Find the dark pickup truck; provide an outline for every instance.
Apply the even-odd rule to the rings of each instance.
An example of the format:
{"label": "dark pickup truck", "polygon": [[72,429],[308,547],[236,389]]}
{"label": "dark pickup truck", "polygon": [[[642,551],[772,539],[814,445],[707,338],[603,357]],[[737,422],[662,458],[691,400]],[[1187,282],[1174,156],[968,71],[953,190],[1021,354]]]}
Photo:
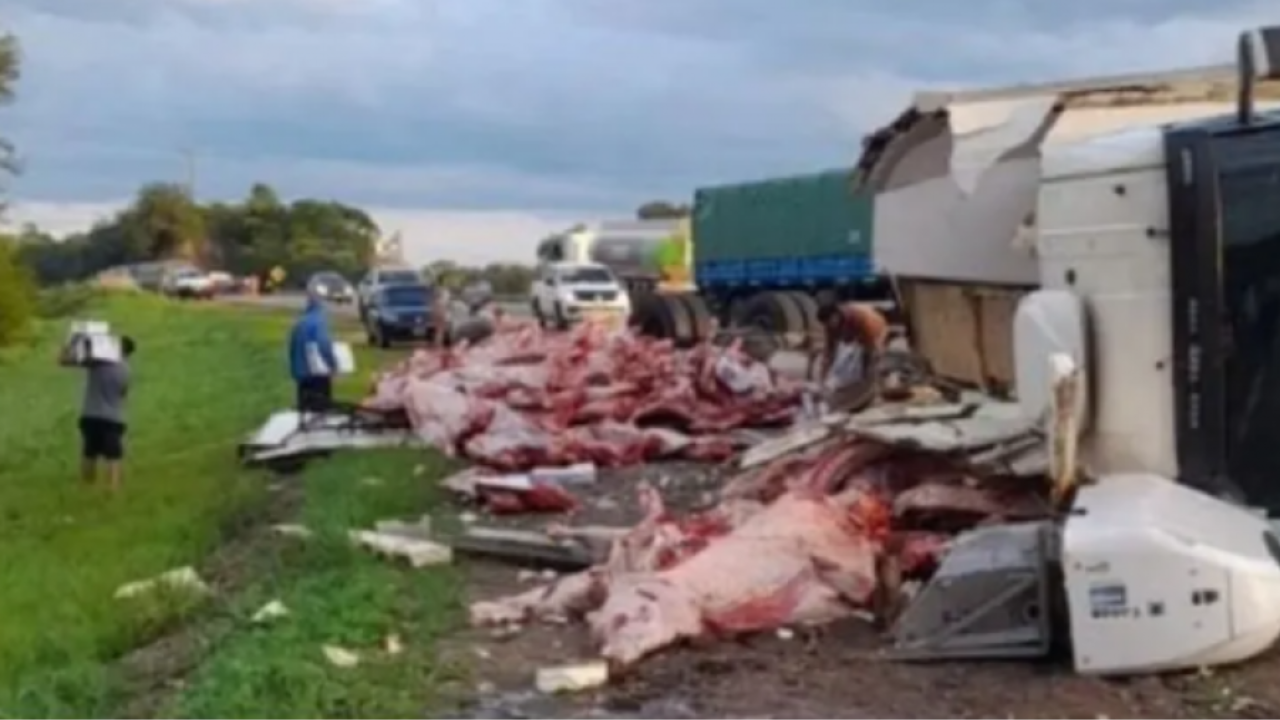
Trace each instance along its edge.
{"label": "dark pickup truck", "polygon": [[421,283],[388,285],[377,288],[370,296],[364,319],[365,331],[370,344],[385,348],[390,347],[393,342],[400,340],[421,340],[434,341],[439,330],[436,326],[433,311],[434,288]]}

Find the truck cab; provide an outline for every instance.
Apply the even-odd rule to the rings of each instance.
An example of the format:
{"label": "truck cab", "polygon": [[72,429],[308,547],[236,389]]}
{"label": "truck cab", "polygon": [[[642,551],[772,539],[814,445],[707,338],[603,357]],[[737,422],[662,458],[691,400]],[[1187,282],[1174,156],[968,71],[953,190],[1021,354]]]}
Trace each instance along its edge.
{"label": "truck cab", "polygon": [[1151,472],[1280,513],[1280,457],[1269,449],[1280,443],[1280,153],[1280,93],[1271,70],[1280,66],[1280,30],[1245,33],[1239,65],[984,91],[923,96],[896,121],[873,137],[860,163],[860,189],[876,192],[876,261],[900,287],[913,346],[944,378],[1001,393],[1015,390],[1015,323],[1026,296],[1039,290],[1062,291],[1080,302],[1084,343],[1077,359],[1088,380],[1088,426],[1080,445],[1081,458],[1095,473]]}

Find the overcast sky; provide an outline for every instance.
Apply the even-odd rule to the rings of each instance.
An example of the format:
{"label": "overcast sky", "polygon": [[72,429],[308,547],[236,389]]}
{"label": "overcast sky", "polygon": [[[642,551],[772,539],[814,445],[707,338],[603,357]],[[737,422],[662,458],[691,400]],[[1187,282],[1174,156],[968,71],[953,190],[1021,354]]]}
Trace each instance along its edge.
{"label": "overcast sky", "polygon": [[32,219],[58,230],[74,229],[117,206],[146,180],[185,180],[184,149],[195,152],[199,196],[235,199],[260,179],[286,195],[335,198],[370,208],[386,231],[402,230],[418,261],[447,256],[463,261],[529,258],[537,236],[573,221],[627,214],[648,198],[686,199],[701,184],[829,168],[852,162],[860,135],[895,114],[913,91],[930,85],[973,86],[1228,61],[1235,34],[1244,27],[1280,20],[1275,4],[1223,0],[915,0],[895,3],[850,0],[0,0],[0,25],[18,34],[24,46],[24,75],[16,104],[0,111],[0,132],[18,143],[27,169],[11,188],[18,219]]}

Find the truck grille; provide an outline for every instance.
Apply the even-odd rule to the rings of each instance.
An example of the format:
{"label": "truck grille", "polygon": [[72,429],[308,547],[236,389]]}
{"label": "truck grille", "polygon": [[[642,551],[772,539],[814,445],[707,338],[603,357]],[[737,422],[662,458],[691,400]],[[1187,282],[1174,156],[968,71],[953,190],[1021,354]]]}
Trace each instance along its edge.
{"label": "truck grille", "polygon": [[616,300],[618,295],[618,291],[576,291],[575,296],[577,300],[585,302],[612,302]]}

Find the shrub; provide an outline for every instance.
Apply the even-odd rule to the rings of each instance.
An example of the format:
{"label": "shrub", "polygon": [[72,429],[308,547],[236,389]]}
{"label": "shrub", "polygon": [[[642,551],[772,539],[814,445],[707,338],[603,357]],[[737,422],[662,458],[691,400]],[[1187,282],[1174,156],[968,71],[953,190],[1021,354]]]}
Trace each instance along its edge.
{"label": "shrub", "polygon": [[44,289],[39,292],[35,306],[35,310],[39,317],[46,319],[57,319],[69,317],[78,314],[89,304],[102,293],[99,289],[86,284],[77,283],[60,285]]}
{"label": "shrub", "polygon": [[0,347],[14,344],[27,338],[30,332],[35,311],[35,286],[26,266],[18,260],[16,253],[9,241],[0,238]]}

